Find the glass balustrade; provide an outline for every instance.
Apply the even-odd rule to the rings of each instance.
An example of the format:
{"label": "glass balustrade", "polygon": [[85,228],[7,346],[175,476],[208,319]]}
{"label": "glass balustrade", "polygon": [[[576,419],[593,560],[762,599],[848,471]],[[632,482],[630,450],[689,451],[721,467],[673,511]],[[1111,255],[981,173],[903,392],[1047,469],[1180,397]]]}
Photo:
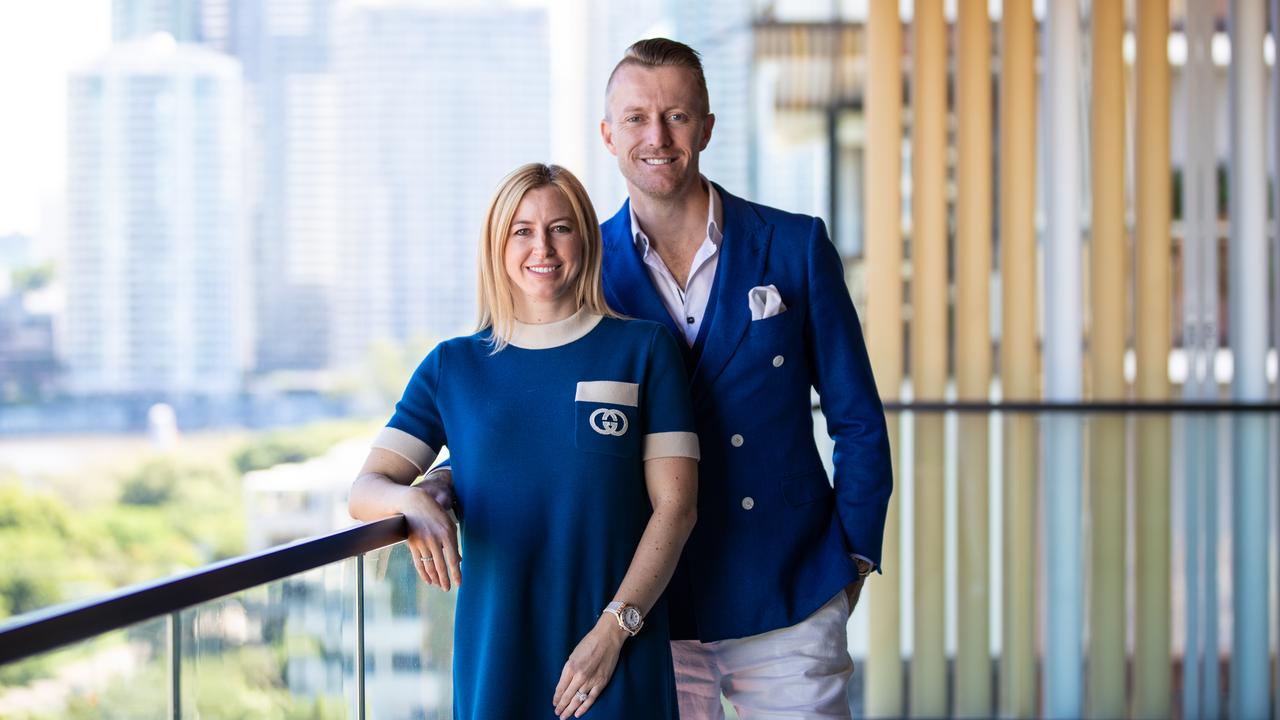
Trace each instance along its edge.
{"label": "glass balustrade", "polygon": [[[856,669],[849,700],[857,716],[929,715],[1252,716],[1276,702],[1277,571],[1277,481],[1280,476],[1280,415],[1270,413],[913,412],[890,413],[896,483],[885,547],[885,573],[872,577],[847,629]],[[421,583],[402,541],[0,667],[0,718],[227,717],[443,719],[451,716],[451,651],[455,597]],[[821,413],[815,413],[815,434],[827,455],[831,449]]]}

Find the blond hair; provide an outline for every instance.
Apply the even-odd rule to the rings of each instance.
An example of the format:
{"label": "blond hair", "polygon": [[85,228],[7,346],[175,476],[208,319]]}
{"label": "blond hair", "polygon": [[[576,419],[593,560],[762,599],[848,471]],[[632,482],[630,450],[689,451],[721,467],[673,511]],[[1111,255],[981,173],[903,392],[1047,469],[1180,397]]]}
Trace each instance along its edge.
{"label": "blond hair", "polygon": [[515,326],[515,312],[512,286],[504,265],[504,257],[516,211],[521,201],[530,190],[550,186],[559,189],[572,208],[574,222],[582,243],[580,268],[573,292],[578,307],[590,313],[612,317],[619,317],[605,302],[602,286],[602,238],[596,214],[586,190],[575,176],[563,167],[551,164],[529,163],[516,168],[500,182],[486,212],[479,249],[478,307],[479,311],[478,330],[492,329],[490,341],[496,354],[508,345]]}
{"label": "blond hair", "polygon": [[647,68],[670,67],[680,67],[690,71],[695,80],[703,114],[710,114],[709,96],[705,76],[699,53],[688,45],[665,38],[651,38],[637,41],[628,48],[609,76],[606,86],[606,117],[608,117],[607,101],[617,74],[624,67],[633,65]]}

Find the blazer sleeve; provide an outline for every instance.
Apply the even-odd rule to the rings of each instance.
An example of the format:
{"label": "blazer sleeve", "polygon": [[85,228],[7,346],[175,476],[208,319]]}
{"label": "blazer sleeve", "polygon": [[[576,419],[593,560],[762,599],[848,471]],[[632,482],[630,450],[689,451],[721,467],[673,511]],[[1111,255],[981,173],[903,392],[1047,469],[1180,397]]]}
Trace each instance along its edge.
{"label": "blazer sleeve", "polygon": [[809,311],[804,330],[811,369],[830,437],[834,440],[834,486],[836,511],[849,553],[866,557],[881,570],[881,553],[887,507],[892,490],[892,464],[883,407],[877,391],[859,320],[844,279],[843,264],[821,220],[814,218],[808,241],[808,267]]}

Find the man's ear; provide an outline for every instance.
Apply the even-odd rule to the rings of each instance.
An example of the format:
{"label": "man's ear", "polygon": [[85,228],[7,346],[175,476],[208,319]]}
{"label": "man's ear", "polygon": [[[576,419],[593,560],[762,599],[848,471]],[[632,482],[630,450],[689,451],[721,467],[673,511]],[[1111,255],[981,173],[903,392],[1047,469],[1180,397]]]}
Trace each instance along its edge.
{"label": "man's ear", "polygon": [[612,139],[612,128],[606,117],[600,121],[600,132],[604,144],[611,154],[616,156],[617,152]]}
{"label": "man's ear", "polygon": [[713,129],[715,122],[715,115],[710,113],[709,112],[704,121],[704,125],[701,139],[699,151],[705,150],[708,145],[711,138]]}

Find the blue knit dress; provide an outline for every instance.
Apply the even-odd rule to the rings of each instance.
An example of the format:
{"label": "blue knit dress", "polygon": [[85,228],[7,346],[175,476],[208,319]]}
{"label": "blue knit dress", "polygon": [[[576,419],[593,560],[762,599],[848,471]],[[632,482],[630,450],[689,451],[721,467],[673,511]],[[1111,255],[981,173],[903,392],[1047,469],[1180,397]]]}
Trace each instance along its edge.
{"label": "blue knit dress", "polygon": [[[459,508],[463,582],[458,592],[453,665],[455,719],[555,718],[552,698],[566,660],[614,598],[652,512],[642,470],[646,458],[698,455],[685,368],[679,348],[666,329],[654,322],[604,318],[581,311],[563,322],[518,326],[508,347],[493,355],[487,331],[442,342],[420,364],[375,445],[401,454],[423,470],[444,445],[449,447]],[[641,632],[624,643],[616,671],[586,717],[654,720],[678,717],[665,604],[661,601],[649,612]]]}

